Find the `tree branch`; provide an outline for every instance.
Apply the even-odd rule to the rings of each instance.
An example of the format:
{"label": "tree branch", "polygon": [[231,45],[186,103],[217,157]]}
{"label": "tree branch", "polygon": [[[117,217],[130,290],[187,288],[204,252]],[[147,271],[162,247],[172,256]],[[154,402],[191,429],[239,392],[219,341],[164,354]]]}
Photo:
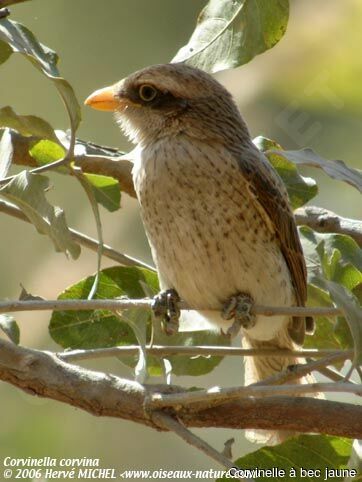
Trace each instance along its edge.
{"label": "tree branch", "polygon": [[331,211],[314,206],[306,206],[297,209],[294,213],[296,221],[298,225],[306,225],[319,232],[326,233],[337,233],[349,235],[351,237],[356,241],[359,246],[362,246],[362,221],[341,217]]}
{"label": "tree branch", "polygon": [[[172,394],[192,393],[180,387],[167,385],[143,385],[111,375],[80,368],[62,361],[54,354],[17,346],[5,340],[0,340],[0,379],[14,385],[31,394],[49,398],[81,408],[96,416],[107,416],[129,420],[157,429],[161,429],[152,419],[151,412],[147,412],[144,408],[155,393]],[[177,410],[177,417],[186,427],[218,427],[240,429],[247,428],[322,433],[353,438],[362,438],[362,407],[345,403],[302,397],[281,397],[251,398],[226,402],[222,405],[200,408],[196,405],[187,407],[179,406]]]}

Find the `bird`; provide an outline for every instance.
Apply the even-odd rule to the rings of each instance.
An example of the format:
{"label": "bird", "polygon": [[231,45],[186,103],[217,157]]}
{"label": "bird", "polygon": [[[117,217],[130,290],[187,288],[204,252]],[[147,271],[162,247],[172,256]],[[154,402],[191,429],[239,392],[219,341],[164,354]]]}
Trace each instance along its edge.
{"label": "bird", "polygon": [[[112,111],[122,131],[136,146],[134,152],[133,180],[143,222],[159,277],[161,291],[155,309],[164,314],[171,324],[178,315],[177,303],[181,299],[193,310],[181,314],[196,329],[205,321],[217,329],[233,334],[235,327],[241,329],[243,347],[293,350],[303,345],[305,334],[313,332],[313,319],[298,316],[282,315],[275,316],[253,315],[252,306],[259,305],[286,307],[304,306],[307,298],[307,270],[299,237],[285,185],[266,157],[253,143],[247,125],[229,91],[210,74],[184,63],[155,64],[142,69],[114,84],[96,91],[86,99],[85,104],[99,110]],[[245,357],[245,385],[258,382],[298,363],[300,359],[291,357],[271,356]],[[247,438],[269,444],[279,443],[291,434],[281,431],[247,430]],[[308,382],[304,377],[299,383]]]}

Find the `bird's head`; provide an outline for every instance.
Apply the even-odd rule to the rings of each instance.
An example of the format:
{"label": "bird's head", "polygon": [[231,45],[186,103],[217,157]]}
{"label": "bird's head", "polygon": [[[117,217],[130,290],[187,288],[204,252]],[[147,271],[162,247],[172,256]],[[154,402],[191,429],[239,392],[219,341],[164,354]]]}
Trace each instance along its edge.
{"label": "bird's head", "polygon": [[210,140],[226,142],[234,141],[241,142],[249,139],[249,133],[230,94],[223,86],[204,71],[180,63],[155,65],[138,71],[111,86],[96,91],[86,99],[85,104],[99,110],[114,111],[118,123],[123,131],[134,143],[147,144],[162,138],[170,138],[180,135],[185,135],[205,141]]}

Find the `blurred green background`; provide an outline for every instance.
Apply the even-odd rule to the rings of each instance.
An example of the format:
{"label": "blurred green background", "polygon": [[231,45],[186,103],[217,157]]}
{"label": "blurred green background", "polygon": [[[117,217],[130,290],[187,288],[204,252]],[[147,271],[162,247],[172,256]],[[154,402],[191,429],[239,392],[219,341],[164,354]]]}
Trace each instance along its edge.
{"label": "blurred green background", "polygon": [[[361,168],[362,128],[362,58],[359,51],[362,44],[362,3],[358,0],[293,0],[291,4],[290,22],[286,35],[276,47],[237,70],[219,73],[217,77],[234,95],[253,135],[265,135],[292,149],[309,146],[328,159],[342,159],[352,166]],[[61,74],[71,82],[81,102],[95,89],[114,82],[135,70],[153,63],[167,62],[189,38],[205,0],[118,0],[96,1],[34,0],[12,8],[12,18],[24,23],[44,43],[59,52]],[[98,457],[103,467],[150,469],[207,469],[215,466],[205,457],[169,434],[162,434],[128,422],[93,417],[69,406],[32,397],[6,384],[0,384],[2,415],[0,438],[0,457]],[[0,221],[2,248],[0,254],[0,298],[17,298],[21,283],[33,294],[54,299],[64,288],[96,270],[96,256],[84,250],[78,262],[65,259],[63,255],[54,253],[49,239],[38,235],[33,227],[2,215]],[[67,129],[67,120],[64,109],[52,85],[22,57],[15,55],[0,68],[0,106],[11,105],[18,114],[34,114],[45,118],[56,128]],[[124,195],[121,210],[112,214],[102,210],[105,241],[119,250],[150,262],[150,253],[139,217],[137,203]],[[95,228],[91,212],[84,195],[74,180],[52,175],[53,188],[48,195],[51,201],[63,207],[71,226],[95,236]],[[312,202],[350,217],[362,217],[362,205],[360,195],[347,185],[330,180],[316,170],[309,169],[304,172],[320,181],[320,195]],[[83,108],[83,121],[77,135],[81,138],[127,150],[131,147],[119,132],[111,115]],[[56,349],[47,332],[49,313],[19,313],[16,317],[21,327],[21,344],[39,348]],[[186,385],[234,385],[242,382],[240,360],[225,360],[212,374],[201,379],[175,378],[174,383]],[[228,438],[235,436],[234,456],[255,449],[244,440],[242,433],[228,430],[204,430],[201,435],[220,450]],[[124,376],[132,376],[118,361],[97,361],[85,365]],[[105,260],[104,267],[113,265]]]}

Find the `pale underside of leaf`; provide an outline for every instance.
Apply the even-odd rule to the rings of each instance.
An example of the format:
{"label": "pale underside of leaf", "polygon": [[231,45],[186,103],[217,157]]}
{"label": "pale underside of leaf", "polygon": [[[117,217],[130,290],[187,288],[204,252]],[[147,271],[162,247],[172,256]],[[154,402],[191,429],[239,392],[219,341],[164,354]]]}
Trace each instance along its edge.
{"label": "pale underside of leaf", "polygon": [[315,167],[321,169],[329,176],[334,179],[346,182],[356,188],[362,193],[362,172],[347,166],[342,160],[326,160],[313,151],[312,149],[308,148],[294,151],[271,151],[284,157],[285,157],[296,164]]}
{"label": "pale underside of leaf", "polygon": [[46,76],[53,81],[63,100],[70,119],[72,130],[75,131],[79,124],[81,116],[80,111],[80,107],[72,87],[67,81],[60,76],[57,66],[58,57],[55,52],[39,42],[31,31],[18,22],[12,21],[7,18],[0,19],[0,41],[8,44],[14,53],[19,53],[25,56],[29,60]]}
{"label": "pale underside of leaf", "polygon": [[0,314],[0,330],[4,332],[13,343],[18,344],[19,344],[20,338],[20,331],[18,326],[15,320],[12,316],[5,314]]}
{"label": "pale underside of leaf", "polygon": [[49,186],[48,178],[40,175],[33,174],[27,171],[22,171],[7,184],[0,189],[0,194],[18,206],[24,213],[40,233],[49,236],[53,243],[56,251],[63,252],[70,255],[75,259],[80,255],[80,246],[73,241],[65,219],[65,215],[62,209],[52,206],[46,199],[44,192]]}
{"label": "pale underside of leaf", "polygon": [[5,129],[1,138],[0,143],[0,180],[6,177],[11,165],[14,149],[13,151],[13,146],[11,136],[9,129]]}
{"label": "pale underside of leaf", "polygon": [[7,127],[15,130],[25,136],[32,136],[32,135],[53,140],[53,141],[58,142],[58,141],[53,129],[49,123],[39,117],[31,115],[23,116],[18,115],[10,106],[6,106],[0,109],[0,127]]}

